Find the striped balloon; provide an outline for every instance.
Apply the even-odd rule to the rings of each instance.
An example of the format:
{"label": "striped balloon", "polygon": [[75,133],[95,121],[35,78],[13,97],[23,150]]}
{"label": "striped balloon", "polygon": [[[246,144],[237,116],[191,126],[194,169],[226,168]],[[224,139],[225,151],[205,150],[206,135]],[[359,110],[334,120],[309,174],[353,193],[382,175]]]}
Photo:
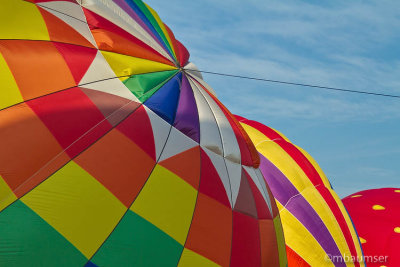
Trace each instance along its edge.
{"label": "striped balloon", "polygon": [[260,154],[260,168],[270,188],[279,208],[283,226],[288,256],[289,266],[365,266],[357,261],[363,261],[361,247],[352,223],[341,201],[332,189],[328,179],[314,160],[307,152],[291,143],[286,137],[277,131],[257,122],[237,117],[255,145]]}

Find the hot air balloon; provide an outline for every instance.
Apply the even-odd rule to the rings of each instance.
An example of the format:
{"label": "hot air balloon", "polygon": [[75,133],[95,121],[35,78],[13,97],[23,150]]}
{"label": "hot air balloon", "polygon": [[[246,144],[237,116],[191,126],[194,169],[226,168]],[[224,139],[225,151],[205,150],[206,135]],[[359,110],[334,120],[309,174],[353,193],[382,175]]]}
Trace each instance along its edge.
{"label": "hot air balloon", "polygon": [[286,137],[277,131],[260,123],[237,116],[237,117],[255,145],[260,154],[260,168],[274,196],[278,206],[285,237],[289,266],[364,266],[361,247],[352,223],[341,201],[331,187],[330,182],[315,161],[307,152],[291,143]]}
{"label": "hot air balloon", "polygon": [[189,53],[150,6],[138,0],[25,0],[1,1],[0,8],[0,152],[0,266],[262,266],[286,266],[286,258],[277,208],[259,169],[259,157],[250,139],[233,116],[219,101],[189,59]]}
{"label": "hot air balloon", "polygon": [[363,191],[353,194],[343,199],[343,202],[351,217],[358,233],[360,237],[366,261],[368,266],[391,267],[400,266],[400,257],[399,253],[400,249],[400,188],[382,188]]}

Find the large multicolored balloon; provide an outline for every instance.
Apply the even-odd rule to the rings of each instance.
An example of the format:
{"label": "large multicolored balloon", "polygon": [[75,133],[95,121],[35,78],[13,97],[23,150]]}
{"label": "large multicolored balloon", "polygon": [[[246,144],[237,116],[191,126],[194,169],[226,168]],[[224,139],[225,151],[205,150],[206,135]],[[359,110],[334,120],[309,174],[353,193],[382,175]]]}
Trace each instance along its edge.
{"label": "large multicolored balloon", "polygon": [[396,267],[400,265],[400,188],[385,188],[363,191],[350,195],[342,200],[352,219],[360,237],[365,257],[369,267]]}
{"label": "large multicolored balloon", "polygon": [[260,168],[274,196],[279,208],[286,242],[289,266],[365,266],[362,262],[362,252],[360,244],[352,223],[341,201],[333,190],[327,178],[313,158],[302,149],[294,145],[282,134],[260,123],[242,118],[237,117],[255,145],[260,154]]}
{"label": "large multicolored balloon", "polygon": [[254,146],[237,121],[218,100],[198,72],[191,72],[196,67],[188,62],[189,53],[150,7],[138,0],[25,0],[8,0],[0,2],[0,188],[0,266],[265,266],[286,266],[286,260],[281,227],[276,207],[258,167],[259,159]]}

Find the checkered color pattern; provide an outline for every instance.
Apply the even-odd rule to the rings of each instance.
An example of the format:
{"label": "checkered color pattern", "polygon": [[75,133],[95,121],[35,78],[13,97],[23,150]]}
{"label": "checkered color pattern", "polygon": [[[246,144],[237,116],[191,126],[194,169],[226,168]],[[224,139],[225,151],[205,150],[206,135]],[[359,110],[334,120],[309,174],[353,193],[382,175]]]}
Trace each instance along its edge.
{"label": "checkered color pattern", "polygon": [[250,139],[235,118],[219,101],[189,59],[189,53],[152,9],[140,0],[58,0],[7,0],[0,3],[0,153],[0,266],[287,266],[281,226],[275,203],[259,169],[259,157]]}

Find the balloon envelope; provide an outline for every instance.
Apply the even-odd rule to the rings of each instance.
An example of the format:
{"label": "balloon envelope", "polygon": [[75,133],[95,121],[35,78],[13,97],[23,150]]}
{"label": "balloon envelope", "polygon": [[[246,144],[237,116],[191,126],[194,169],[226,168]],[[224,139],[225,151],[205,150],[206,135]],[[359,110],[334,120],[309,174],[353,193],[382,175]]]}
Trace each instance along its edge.
{"label": "balloon envelope", "polygon": [[236,116],[251,138],[260,154],[260,168],[277,202],[285,236],[289,266],[364,266],[363,262],[358,264],[357,260],[362,260],[362,252],[360,244],[352,223],[341,201],[331,187],[329,181],[318,165],[308,153],[293,144],[283,135],[277,131],[258,122]]}
{"label": "balloon envelope", "polygon": [[1,1],[0,9],[0,148],[0,266],[132,266],[177,266],[215,265],[230,266],[286,266],[281,226],[276,207],[258,167],[259,159],[252,143],[237,121],[218,100],[198,72],[183,70],[187,66],[192,70],[196,67],[188,62],[189,53],[151,8],[139,0],[76,0]]}
{"label": "balloon envelope", "polygon": [[353,194],[343,199],[343,202],[351,217],[358,233],[360,237],[364,253],[367,260],[369,259],[368,266],[384,266],[391,267],[400,266],[400,257],[399,253],[400,249],[400,188],[382,188],[363,191]]}

